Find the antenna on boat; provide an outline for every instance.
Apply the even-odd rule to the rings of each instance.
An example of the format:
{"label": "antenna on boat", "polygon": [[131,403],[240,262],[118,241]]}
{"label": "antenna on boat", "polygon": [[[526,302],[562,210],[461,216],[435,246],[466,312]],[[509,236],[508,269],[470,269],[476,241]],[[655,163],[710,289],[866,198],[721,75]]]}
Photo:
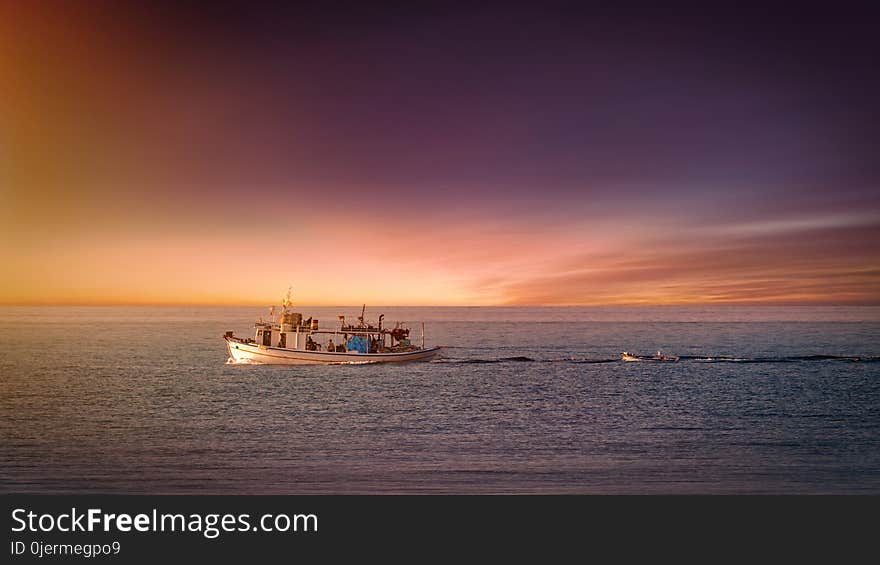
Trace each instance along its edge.
{"label": "antenna on boat", "polygon": [[365,307],[365,303],[362,308],[362,312],[359,318],[358,319],[362,327],[365,323],[364,321]]}
{"label": "antenna on boat", "polygon": [[292,286],[289,286],[287,292],[285,296],[282,300],[283,311],[286,312],[288,307],[292,305],[293,301],[292,300]]}

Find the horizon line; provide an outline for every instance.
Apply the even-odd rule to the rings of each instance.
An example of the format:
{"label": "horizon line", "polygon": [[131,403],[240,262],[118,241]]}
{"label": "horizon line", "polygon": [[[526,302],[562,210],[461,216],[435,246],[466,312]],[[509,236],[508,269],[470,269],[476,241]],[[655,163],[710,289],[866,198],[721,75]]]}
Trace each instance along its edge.
{"label": "horizon line", "polygon": [[[557,304],[389,304],[366,305],[370,308],[547,308],[600,308],[623,307],[728,307],[740,306],[767,307],[880,307],[880,302],[794,302],[752,301],[712,301],[710,302],[685,302],[661,303],[633,302],[629,303]],[[0,302],[0,307],[136,307],[235,307],[264,308],[281,305],[268,303],[219,303],[197,302],[27,302]],[[302,304],[294,308],[353,308],[364,305],[360,304]]]}

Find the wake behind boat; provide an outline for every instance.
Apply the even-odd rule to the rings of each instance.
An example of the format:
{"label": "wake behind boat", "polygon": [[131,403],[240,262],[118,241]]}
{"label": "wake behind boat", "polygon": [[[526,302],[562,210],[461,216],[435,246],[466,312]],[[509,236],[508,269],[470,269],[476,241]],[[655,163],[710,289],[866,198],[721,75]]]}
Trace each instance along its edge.
{"label": "wake behind boat", "polygon": [[233,362],[291,365],[314,364],[351,364],[401,362],[432,359],[440,353],[441,347],[425,348],[424,322],[422,324],[421,347],[412,344],[409,338],[410,329],[398,321],[393,328],[383,327],[384,314],[379,316],[377,326],[364,321],[365,305],[357,324],[346,324],[344,315],[338,317],[339,325],[332,329],[320,329],[318,320],[311,318],[304,320],[301,313],[290,311],[290,292],[283,301],[281,314],[276,319],[273,308],[268,323],[261,320],[255,323],[255,335],[253,339],[237,337],[229,330],[223,335],[230,357]]}
{"label": "wake behind boat", "polygon": [[621,355],[623,361],[630,362],[636,361],[637,362],[675,362],[679,361],[679,357],[675,356],[667,356],[658,351],[656,355],[652,356],[644,356],[632,354],[624,350]]}

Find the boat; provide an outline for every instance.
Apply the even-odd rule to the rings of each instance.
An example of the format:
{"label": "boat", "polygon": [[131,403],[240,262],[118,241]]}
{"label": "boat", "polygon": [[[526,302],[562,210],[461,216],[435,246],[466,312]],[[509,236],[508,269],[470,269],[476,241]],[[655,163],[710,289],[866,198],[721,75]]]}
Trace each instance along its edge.
{"label": "boat", "polygon": [[669,356],[665,355],[659,350],[655,356],[643,356],[634,354],[624,351],[621,355],[623,361],[630,362],[636,361],[639,362],[675,362],[679,361],[679,357],[675,356]]}
{"label": "boat", "polygon": [[228,331],[223,335],[229,355],[230,362],[285,365],[329,364],[357,364],[402,362],[430,360],[440,354],[441,347],[426,347],[424,327],[422,322],[421,346],[414,345],[409,338],[410,330],[405,323],[398,322],[391,328],[383,326],[384,314],[380,315],[376,325],[364,321],[365,304],[356,324],[346,323],[345,316],[338,316],[338,323],[332,328],[321,329],[318,319],[310,318],[304,319],[301,313],[291,311],[290,292],[282,303],[282,310],[276,318],[273,306],[268,321],[259,320],[255,324],[255,333],[253,338],[236,337],[232,331]]}

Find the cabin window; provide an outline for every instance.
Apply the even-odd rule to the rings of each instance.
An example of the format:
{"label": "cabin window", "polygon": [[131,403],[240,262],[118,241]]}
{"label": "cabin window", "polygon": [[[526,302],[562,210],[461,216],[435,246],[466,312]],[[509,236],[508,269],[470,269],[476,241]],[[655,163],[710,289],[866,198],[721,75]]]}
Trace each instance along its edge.
{"label": "cabin window", "polygon": [[264,331],[263,334],[262,344],[266,346],[270,346],[271,344],[271,332],[269,331]]}

